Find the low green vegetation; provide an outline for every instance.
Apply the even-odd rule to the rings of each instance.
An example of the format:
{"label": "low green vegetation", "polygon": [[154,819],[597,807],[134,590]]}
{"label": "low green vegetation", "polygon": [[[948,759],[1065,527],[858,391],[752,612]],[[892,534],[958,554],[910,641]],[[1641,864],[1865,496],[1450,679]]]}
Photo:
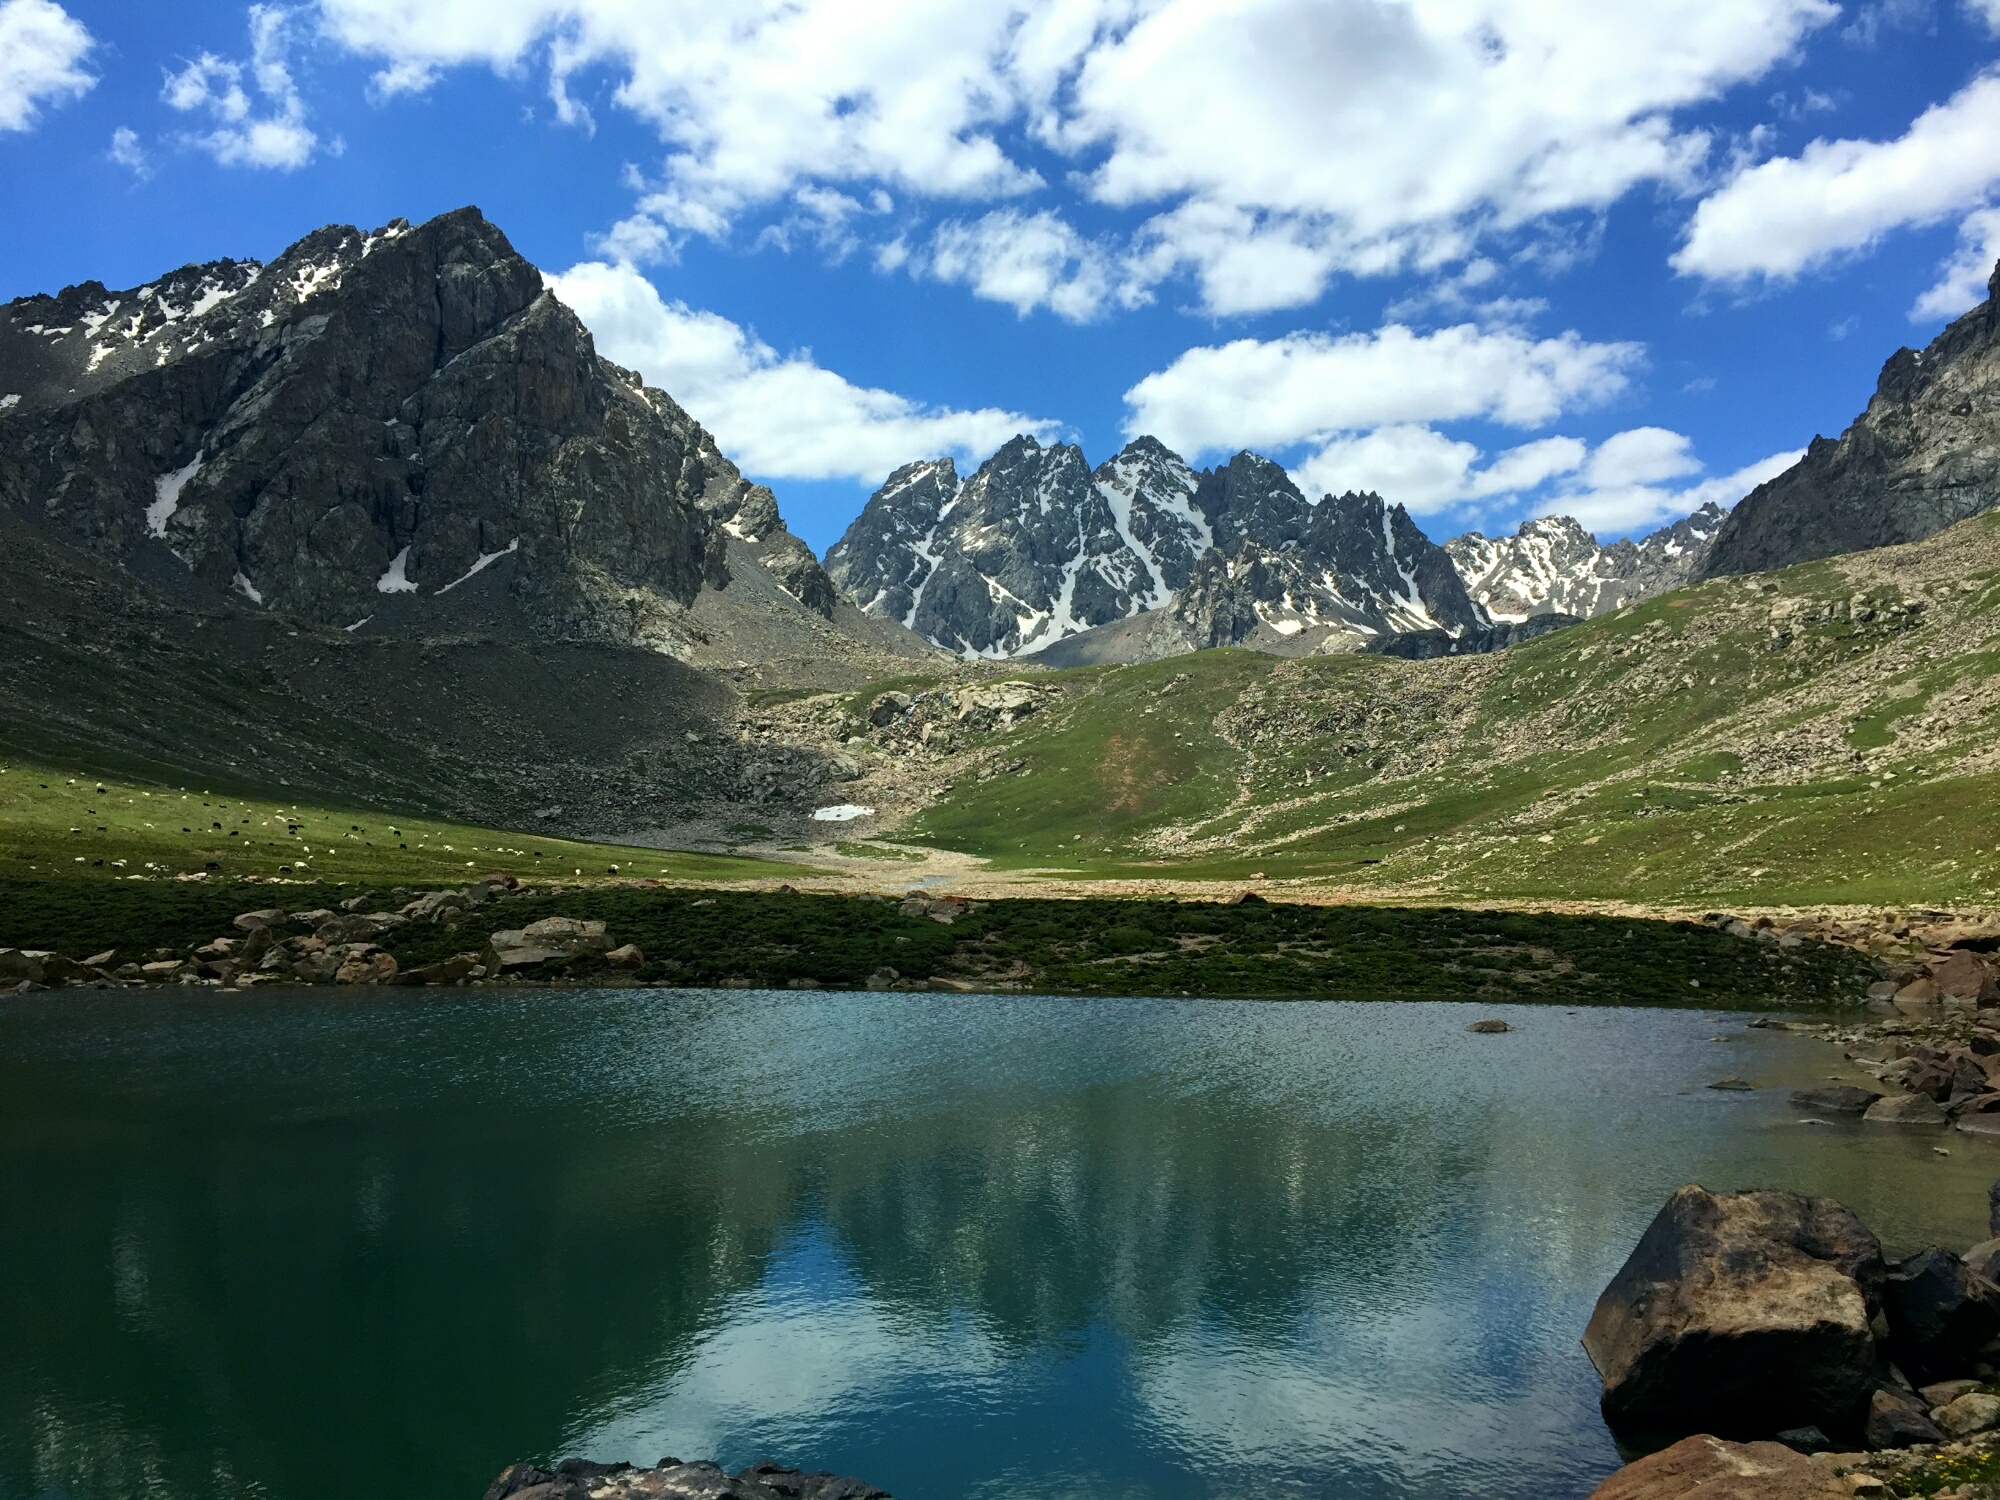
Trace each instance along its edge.
{"label": "low green vegetation", "polygon": [[1133,667],[1052,674],[1062,699],[1011,731],[980,777],[967,776],[897,836],[1060,877],[1301,878],[1424,900],[1623,901],[1649,905],[1977,905],[2000,900],[2000,518],[1990,515],[1917,547],[1809,564],[1771,576],[1703,583],[1488,657],[1415,663],[1358,654],[1286,661],[1243,651],[1214,651]]}
{"label": "low green vegetation", "polygon": [[[793,892],[668,889],[608,884],[517,894],[444,923],[414,922],[379,938],[404,969],[483,949],[488,932],[556,916],[602,919],[615,943],[638,945],[644,967],[617,979],[686,986],[931,987],[1102,995],[1370,999],[1818,1008],[1855,1002],[1875,973],[1867,960],[1849,950],[1810,944],[1790,949],[1730,936],[1705,925],[1594,916],[1243,902],[1014,899],[971,904]],[[1,941],[87,957],[107,947],[138,958],[161,946],[182,954],[229,929],[234,912],[271,904],[281,894],[259,884],[121,884],[67,880],[0,885]],[[542,976],[586,983],[615,977],[595,955],[542,970]],[[327,906],[354,887],[286,888],[278,905]],[[395,909],[409,892],[364,889],[365,907]]]}
{"label": "low green vegetation", "polygon": [[0,768],[0,880],[17,890],[34,880],[73,884],[262,880],[328,885],[375,884],[438,885],[465,882],[489,871],[504,870],[526,880],[646,877],[709,883],[781,877],[793,867],[771,862],[581,842],[262,796],[244,789],[97,779],[15,761]]}

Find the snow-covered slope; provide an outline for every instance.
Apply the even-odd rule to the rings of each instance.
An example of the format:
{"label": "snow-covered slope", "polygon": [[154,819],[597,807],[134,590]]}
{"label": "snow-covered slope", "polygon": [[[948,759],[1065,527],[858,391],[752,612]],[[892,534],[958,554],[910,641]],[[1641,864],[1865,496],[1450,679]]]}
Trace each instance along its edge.
{"label": "snow-covered slope", "polygon": [[1025,435],[1013,440],[962,484],[950,459],[908,465],[893,474],[827,558],[828,571],[865,611],[906,625],[935,644],[970,658],[1036,654],[1069,637],[1171,606],[1181,635],[1212,644],[1248,641],[1290,649],[1311,649],[1336,634],[1348,639],[1413,630],[1461,631],[1484,624],[1445,556],[1402,511],[1373,496],[1346,496],[1311,505],[1279,464],[1246,451],[1221,468],[1199,473],[1152,437],[1140,437],[1092,472],[1074,445],[1045,446]]}
{"label": "snow-covered slope", "polygon": [[1725,514],[1713,503],[1637,542],[1622,540],[1604,547],[1572,517],[1552,515],[1523,522],[1514,536],[1489,539],[1474,531],[1444,544],[1471,595],[1497,622],[1516,623],[1534,616],[1557,613],[1589,618],[1678,586],[1696,576]]}

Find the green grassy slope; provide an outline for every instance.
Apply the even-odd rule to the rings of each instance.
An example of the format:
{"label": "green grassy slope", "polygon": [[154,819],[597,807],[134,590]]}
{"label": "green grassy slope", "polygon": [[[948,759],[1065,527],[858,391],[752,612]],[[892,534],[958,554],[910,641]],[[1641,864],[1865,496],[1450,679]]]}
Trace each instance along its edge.
{"label": "green grassy slope", "polygon": [[190,874],[232,883],[245,877],[325,884],[452,885],[499,868],[525,879],[649,877],[709,882],[781,877],[792,867],[774,862],[677,853],[542,837],[272,796],[238,784],[154,784],[80,777],[17,760],[0,768],[0,881],[167,881]]}
{"label": "green grassy slope", "polygon": [[1062,673],[1063,704],[1014,730],[1008,750],[1021,770],[958,787],[899,836],[991,857],[999,865],[1118,875],[1321,877],[1364,888],[1468,898],[1736,903],[1977,904],[2000,894],[2000,515],[1989,514],[1924,543],[1693,587],[1489,657],[1418,663],[1359,656],[1286,661],[1225,650],[1135,667]]}

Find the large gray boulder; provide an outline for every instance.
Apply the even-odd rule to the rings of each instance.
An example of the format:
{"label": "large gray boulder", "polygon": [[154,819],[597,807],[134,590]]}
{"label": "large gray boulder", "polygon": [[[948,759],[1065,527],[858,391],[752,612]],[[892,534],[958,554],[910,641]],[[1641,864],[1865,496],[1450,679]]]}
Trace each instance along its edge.
{"label": "large gray boulder", "polygon": [[1690,1184],[1672,1195],[1598,1301],[1583,1338],[1584,1347],[1603,1380],[1602,1410],[1613,1427],[1659,1439],[1706,1431],[1729,1437],[1761,1437],[1808,1424],[1831,1430],[1850,1426],[1875,1377],[1875,1348],[1870,1322],[1884,1268],[1879,1243],[1849,1209],[1831,1199],[1773,1191],[1714,1194]]}
{"label": "large gray boulder", "polygon": [[2000,1336],[2000,1285],[1975,1272],[1958,1255],[1932,1246],[1889,1267],[1883,1283],[1882,1300],[1890,1331],[1889,1346],[1902,1370],[1912,1379],[1924,1384],[1967,1375],[1985,1347]]}
{"label": "large gray boulder", "polygon": [[1848,1500],[1855,1492],[1827,1468],[1776,1442],[1733,1443],[1698,1434],[1638,1460],[1615,1472],[1593,1491],[1590,1500],[1794,1500]]}

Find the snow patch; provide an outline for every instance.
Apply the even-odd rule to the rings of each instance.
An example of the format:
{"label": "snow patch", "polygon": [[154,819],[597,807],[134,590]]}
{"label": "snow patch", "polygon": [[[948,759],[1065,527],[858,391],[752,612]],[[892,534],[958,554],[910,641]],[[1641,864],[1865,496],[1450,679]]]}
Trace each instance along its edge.
{"label": "snow patch", "polygon": [[1286,618],[1267,622],[1272,630],[1282,636],[1289,637],[1301,633],[1305,627],[1303,621],[1293,618]]}
{"label": "snow patch", "polygon": [[22,397],[16,393],[11,393],[0,397],[0,411],[5,411],[19,404]]}
{"label": "snow patch", "polygon": [[146,508],[145,516],[149,534],[164,539],[168,522],[178,508],[179,498],[186,485],[196,476],[203,463],[203,455],[199,452],[187,466],[158,478],[155,482],[155,501]]}
{"label": "snow patch", "polygon": [[357,632],[373,620],[372,615],[343,628],[348,633],[353,633]]}
{"label": "snow patch", "polygon": [[244,573],[239,571],[235,574],[232,584],[233,588],[254,604],[261,606],[265,602],[261,593]]}
{"label": "snow patch", "polygon": [[407,569],[411,548],[406,545],[391,561],[387,571],[377,580],[376,589],[383,594],[417,593],[417,585],[407,578]]}
{"label": "snow patch", "polygon": [[505,548],[499,551],[481,554],[473,565],[458,578],[436,590],[440,596],[464,583],[503,557],[513,554],[518,550],[519,541],[517,537]]}
{"label": "snow patch", "polygon": [[828,822],[849,822],[862,817],[873,816],[876,809],[854,804],[838,804],[816,809],[811,816],[815,821]]}

